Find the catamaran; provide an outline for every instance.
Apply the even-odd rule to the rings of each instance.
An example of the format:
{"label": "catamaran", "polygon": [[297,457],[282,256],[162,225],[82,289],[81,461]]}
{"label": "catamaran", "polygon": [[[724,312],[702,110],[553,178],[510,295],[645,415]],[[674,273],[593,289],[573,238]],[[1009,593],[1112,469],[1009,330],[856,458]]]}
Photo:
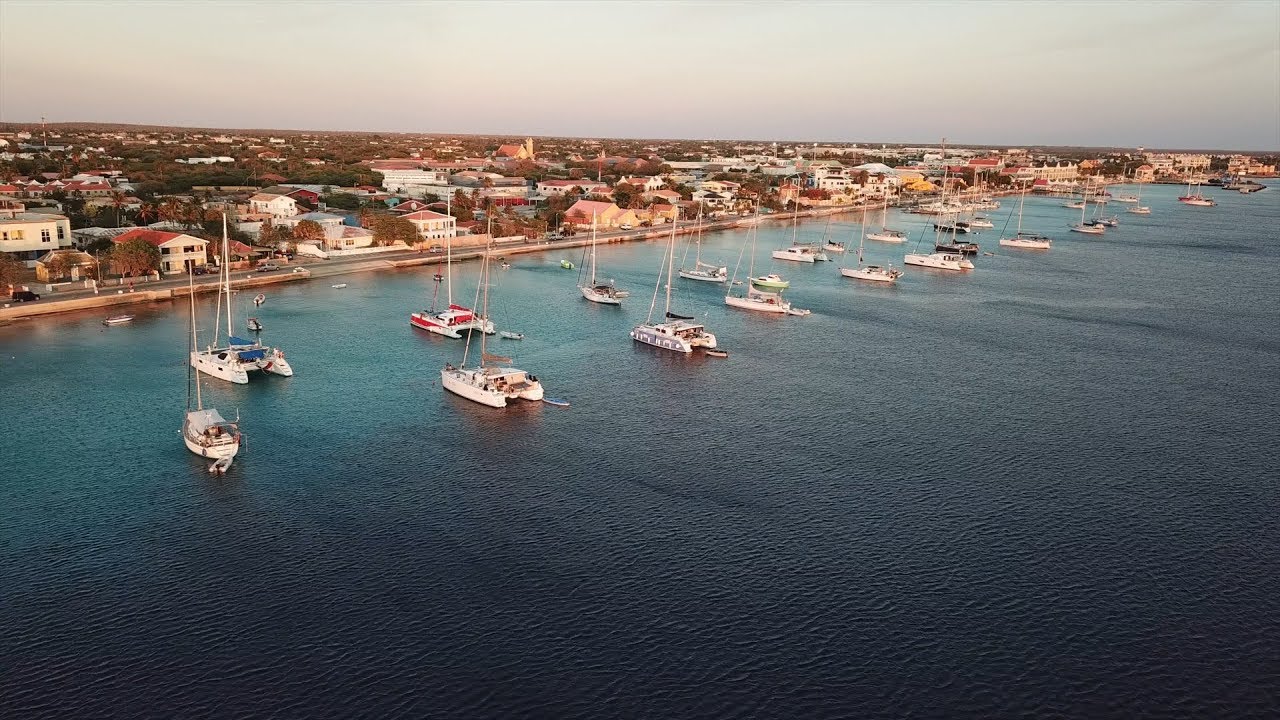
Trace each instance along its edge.
{"label": "catamaran", "polygon": [[593,212],[592,219],[592,231],[590,249],[590,268],[589,277],[586,283],[579,286],[582,296],[592,302],[619,306],[624,298],[629,296],[629,292],[616,288],[612,280],[606,283],[597,281],[596,275],[597,265],[596,242],[596,216]]}
{"label": "catamaran", "polygon": [[222,282],[219,287],[218,301],[215,307],[215,320],[214,341],[220,336],[221,307],[224,297],[226,306],[227,340],[225,347],[209,346],[203,350],[193,350],[190,355],[190,365],[199,371],[217,378],[238,384],[247,384],[249,371],[262,371],[288,377],[294,373],[282,350],[262,345],[260,340],[247,340],[233,335],[233,299],[229,277],[229,243],[227,233],[225,213],[223,219],[222,264]]}
{"label": "catamaran", "polygon": [[[495,329],[492,321],[482,314],[477,314],[473,309],[453,303],[451,288],[451,254],[452,238],[446,238],[446,268],[443,279],[446,290],[447,309],[437,313],[435,303],[441,281],[437,278],[431,309],[411,313],[410,322],[412,326],[436,334],[456,339],[461,338],[463,333],[478,330],[485,334],[495,334]],[[437,273],[435,278],[441,277]]]}
{"label": "catamaran", "polygon": [[999,241],[1000,246],[1030,249],[1051,249],[1052,242],[1050,238],[1037,233],[1024,232],[1021,230],[1024,206],[1027,192],[1025,185],[1019,201],[1017,230],[1015,235],[1011,237],[1001,237]]}
{"label": "catamaran", "polygon": [[[532,401],[541,401],[544,395],[543,387],[536,377],[521,369],[501,366],[512,361],[510,357],[487,354],[486,349],[486,333],[480,333],[481,365],[470,369],[467,364],[471,338],[469,333],[465,346],[461,364],[457,367],[447,363],[441,372],[441,382],[444,389],[466,399],[491,407],[505,407],[509,400],[522,399]],[[477,288],[477,301],[486,317],[488,313],[489,293],[489,266],[490,248],[486,248],[482,258],[480,278]]]}
{"label": "catamaran", "polygon": [[894,282],[902,275],[901,271],[890,267],[886,268],[876,265],[863,265],[863,258],[864,244],[866,236],[866,214],[865,209],[862,215],[860,237],[858,252],[858,264],[856,268],[850,268],[844,267],[840,268],[840,274],[845,277],[878,282]]}
{"label": "catamaran", "polygon": [[664,268],[660,267],[649,312],[645,322],[633,328],[630,332],[630,336],[633,340],[659,348],[685,353],[690,353],[696,347],[707,349],[716,347],[717,341],[715,335],[707,332],[703,324],[692,322],[693,317],[680,315],[671,312],[672,279],[674,262],[674,249],[677,223],[673,223],[667,250],[663,257],[663,262],[666,272],[666,294],[664,313],[664,322],[653,323],[653,319],[658,291],[661,286]]}
{"label": "catamaran", "polygon": [[[188,366],[188,388],[187,405],[181,432],[186,446],[193,454],[216,460],[209,468],[209,472],[226,472],[240,448],[241,434],[237,425],[227,421],[215,408],[203,409],[199,373]],[[192,330],[190,350],[193,356],[198,350],[193,279],[189,270],[190,325]],[[191,408],[191,384],[194,379],[196,407]]]}
{"label": "catamaran", "polygon": [[[699,211],[695,236],[696,253],[694,269],[685,269],[682,258],[682,266],[678,272],[680,278],[702,281],[722,283],[728,279],[727,267],[703,262],[701,258],[701,239],[702,215]],[[684,255],[687,259],[687,244]]]}

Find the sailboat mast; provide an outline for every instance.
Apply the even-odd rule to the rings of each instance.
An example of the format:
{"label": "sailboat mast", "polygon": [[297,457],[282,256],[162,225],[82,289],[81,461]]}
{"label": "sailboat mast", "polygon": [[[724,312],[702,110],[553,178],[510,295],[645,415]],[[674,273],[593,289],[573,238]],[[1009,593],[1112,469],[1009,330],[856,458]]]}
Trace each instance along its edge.
{"label": "sailboat mast", "polygon": [[[483,289],[482,313],[481,318],[488,318],[489,284],[489,258],[491,243],[486,245],[482,261],[482,267],[481,278]],[[481,366],[484,366],[486,350],[486,334],[481,326],[480,331],[481,357],[482,359]]]}
{"label": "sailboat mast", "polygon": [[597,224],[597,215],[593,210],[592,220],[591,255],[589,287],[594,287],[596,283],[596,246]]}
{"label": "sailboat mast", "polygon": [[676,226],[674,223],[668,245],[667,270],[666,305],[664,312],[664,321],[670,313],[670,308],[672,284],[672,267],[674,263],[674,249],[676,234]]}
{"label": "sailboat mast", "polygon": [[[475,312],[474,308],[479,307],[481,289],[485,282],[484,272],[487,265],[487,251],[482,257],[482,269],[476,291],[476,296],[472,306],[472,314],[474,317]],[[473,334],[473,329],[468,331],[461,367],[466,367],[466,363]],[[481,328],[482,358],[481,366],[483,366],[484,336],[483,328]]]}
{"label": "sailboat mast", "polygon": [[700,207],[697,219],[696,234],[696,246],[695,269],[700,269],[701,265],[701,242],[702,220],[702,213]]}
{"label": "sailboat mast", "polygon": [[[194,296],[193,268],[189,260],[188,263],[189,289],[190,313],[190,319],[192,332],[191,349],[194,354],[198,349],[197,340],[196,317]],[[202,410],[202,403],[199,374],[197,370],[194,374],[197,404],[197,410]],[[188,358],[188,372],[191,372],[190,358]],[[188,410],[189,406],[190,397],[188,394]]]}
{"label": "sailboat mast", "polygon": [[[446,236],[446,297],[449,307],[453,305],[451,289],[451,257],[452,237]],[[451,217],[451,196],[446,194],[446,215]]]}
{"label": "sailboat mast", "polygon": [[1023,191],[1021,195],[1019,207],[1017,231],[1019,236],[1021,234],[1021,228],[1023,216],[1023,211],[1027,190],[1027,186],[1024,185]]}
{"label": "sailboat mast", "polygon": [[232,308],[230,283],[229,274],[229,245],[227,227],[226,213],[222,213],[222,224],[223,236],[222,240],[224,263],[224,268],[225,288],[227,299],[226,305],[227,315],[227,331],[229,337],[233,335]]}

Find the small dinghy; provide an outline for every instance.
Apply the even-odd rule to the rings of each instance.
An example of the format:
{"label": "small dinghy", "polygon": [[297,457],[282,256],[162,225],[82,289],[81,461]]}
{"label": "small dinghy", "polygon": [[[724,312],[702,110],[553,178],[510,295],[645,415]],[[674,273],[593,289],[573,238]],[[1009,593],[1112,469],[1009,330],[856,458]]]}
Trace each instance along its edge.
{"label": "small dinghy", "polygon": [[501,331],[499,336],[505,339],[518,340],[523,340],[524,336],[523,333],[508,331]]}
{"label": "small dinghy", "polygon": [[257,318],[253,317],[249,317],[247,320],[247,326],[250,331],[256,332],[260,332],[264,329],[262,324]]}
{"label": "small dinghy", "polygon": [[794,308],[795,307],[787,309],[787,314],[797,316],[807,316],[811,314],[810,310],[806,309]]}
{"label": "small dinghy", "polygon": [[704,354],[711,357],[724,358],[728,358],[728,353],[726,350],[715,348],[704,349]]}
{"label": "small dinghy", "polygon": [[347,283],[337,283],[339,284],[335,284],[331,285],[331,288],[338,289],[342,289],[347,287]]}
{"label": "small dinghy", "polygon": [[547,404],[559,407],[570,407],[570,402],[564,399],[547,397],[543,397],[543,402]]}
{"label": "small dinghy", "polygon": [[512,266],[510,262],[505,261],[501,263],[501,268],[504,269],[510,269]]}
{"label": "small dinghy", "polygon": [[126,324],[134,320],[134,315],[121,314],[123,315],[113,315],[101,321],[104,326],[109,326]]}
{"label": "small dinghy", "polygon": [[256,306],[260,306],[265,302],[266,298],[265,294],[260,294],[254,297],[253,301]]}
{"label": "small dinghy", "polygon": [[570,261],[566,259],[562,259],[560,263],[561,268],[566,269],[574,269],[575,265]]}

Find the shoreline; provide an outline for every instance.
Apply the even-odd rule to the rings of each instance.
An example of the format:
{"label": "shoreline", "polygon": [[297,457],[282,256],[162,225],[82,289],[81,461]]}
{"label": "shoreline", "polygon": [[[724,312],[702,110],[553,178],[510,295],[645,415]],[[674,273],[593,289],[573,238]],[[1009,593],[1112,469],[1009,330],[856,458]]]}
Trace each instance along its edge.
{"label": "shoreline", "polygon": [[[9,302],[7,307],[0,306],[0,327],[48,316],[81,311],[146,303],[164,302],[187,297],[189,292],[184,274],[180,284],[153,289],[138,286],[129,291],[117,285],[93,294],[85,290],[74,291],[79,296],[26,303]],[[294,271],[278,271],[263,275],[252,273],[230,280],[232,289],[253,288],[365,272],[392,270],[444,263],[445,255],[414,251],[410,256],[400,253],[393,257],[381,258],[374,257],[345,262],[296,265]],[[494,247],[490,252],[505,255],[518,255],[584,247],[590,244],[589,232],[565,240],[536,241],[515,245]],[[792,213],[776,213],[760,216],[758,223],[788,221],[795,217],[812,218],[882,209],[884,203],[853,206],[824,207]],[[672,229],[665,227],[649,228],[597,239],[600,244],[642,242],[669,237]],[[715,232],[739,228],[748,228],[757,223],[755,216],[715,221],[702,224],[702,232]],[[452,254],[454,263],[479,259],[485,250],[466,250]],[[220,282],[206,280],[195,284],[195,293],[215,292]],[[696,223],[689,222],[676,228],[676,236],[697,233]],[[175,282],[178,277],[147,284]]]}

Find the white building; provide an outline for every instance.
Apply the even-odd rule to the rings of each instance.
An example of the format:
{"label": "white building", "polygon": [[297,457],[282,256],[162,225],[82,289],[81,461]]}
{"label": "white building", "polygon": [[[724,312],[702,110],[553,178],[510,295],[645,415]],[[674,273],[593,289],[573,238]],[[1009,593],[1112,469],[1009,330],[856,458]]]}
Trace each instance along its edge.
{"label": "white building", "polygon": [[1040,167],[1026,168],[1032,178],[1036,180],[1046,180],[1050,182],[1063,182],[1076,180],[1079,176],[1079,167],[1073,163],[1060,163],[1056,165],[1047,165]]}
{"label": "white building", "polygon": [[73,244],[69,220],[64,216],[46,213],[25,213],[21,204],[16,204],[12,207],[0,207],[0,251],[15,257],[29,267],[35,267],[35,260],[51,250],[69,248]]}
{"label": "white building", "polygon": [[543,197],[562,195],[576,188],[583,190],[585,195],[589,195],[594,192],[607,189],[608,185],[604,183],[582,179],[580,180],[545,180],[537,183],[537,194]]}
{"label": "white building", "polygon": [[159,249],[161,254],[161,272],[168,274],[184,273],[189,264],[202,265],[207,261],[206,240],[182,233],[169,232],[138,228],[116,236],[112,241],[117,245],[137,239],[150,243]]}
{"label": "white building", "polygon": [[621,184],[625,183],[634,187],[638,188],[643,192],[650,192],[665,189],[667,184],[659,177],[655,176],[653,177],[636,177],[630,178],[624,177],[619,180],[617,184]]}
{"label": "white building", "polygon": [[305,220],[316,222],[324,231],[326,240],[334,240],[343,236],[343,216],[321,212],[310,212],[276,220],[272,224],[292,229]]}
{"label": "white building", "polygon": [[275,218],[286,218],[294,216],[298,213],[297,203],[293,198],[283,195],[268,193],[257,193],[249,198],[250,213],[261,214],[268,214]]}
{"label": "white building", "polygon": [[413,223],[416,228],[421,239],[427,240],[453,238],[457,235],[455,217],[427,210],[423,210],[401,216]]}
{"label": "white building", "polygon": [[[381,169],[374,166],[373,170],[383,175],[382,187],[391,193],[400,193],[421,196],[427,192],[425,188],[429,186],[439,187],[448,185],[448,173],[417,168],[409,169]],[[438,194],[440,190],[436,190],[433,194]]]}

